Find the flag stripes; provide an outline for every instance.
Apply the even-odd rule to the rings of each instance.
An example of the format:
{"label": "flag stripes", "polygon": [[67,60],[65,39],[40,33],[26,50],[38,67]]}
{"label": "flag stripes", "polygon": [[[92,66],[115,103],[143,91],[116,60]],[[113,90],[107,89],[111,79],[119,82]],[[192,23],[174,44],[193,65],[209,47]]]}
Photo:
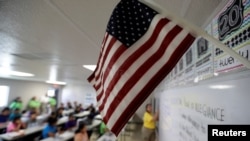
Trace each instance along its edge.
{"label": "flag stripes", "polygon": [[189,33],[174,23],[159,15],[156,15],[153,19],[149,28],[145,35],[129,48],[125,46],[113,36],[109,35],[105,36],[103,43],[103,48],[101,52],[101,56],[98,61],[98,66],[95,72],[88,79],[97,91],[97,99],[100,111],[103,116],[103,120],[112,131],[117,135],[125,124],[136,110],[151,93],[154,89],[161,81],[172,69],[180,58],[189,47],[195,38],[189,34]]}

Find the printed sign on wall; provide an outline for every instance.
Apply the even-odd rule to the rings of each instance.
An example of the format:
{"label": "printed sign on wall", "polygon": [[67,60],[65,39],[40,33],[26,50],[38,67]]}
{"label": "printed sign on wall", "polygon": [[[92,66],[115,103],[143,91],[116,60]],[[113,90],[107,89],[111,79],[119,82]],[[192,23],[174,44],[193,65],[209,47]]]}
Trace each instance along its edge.
{"label": "printed sign on wall", "polygon": [[[229,2],[222,10],[213,20],[212,24],[213,28],[213,36],[218,39],[227,46],[231,48],[237,52],[242,56],[250,60],[249,54],[250,48],[250,0],[230,0]],[[233,57],[225,53],[220,49],[219,48],[215,48],[214,53],[215,51],[215,71],[218,72],[225,72],[243,67],[243,65]]]}

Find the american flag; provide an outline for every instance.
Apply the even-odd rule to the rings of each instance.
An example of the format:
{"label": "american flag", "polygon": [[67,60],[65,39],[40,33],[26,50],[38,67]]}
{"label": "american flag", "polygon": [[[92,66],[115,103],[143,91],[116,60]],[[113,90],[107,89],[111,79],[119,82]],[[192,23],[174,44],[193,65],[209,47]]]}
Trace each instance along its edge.
{"label": "american flag", "polygon": [[189,32],[163,16],[154,10],[137,0],[121,0],[114,10],[109,21],[102,45],[100,54],[96,69],[88,79],[89,82],[93,85],[97,92],[97,98],[99,109],[104,121],[109,129],[115,134],[118,135],[119,133],[138,108],[171,70],[172,70],[179,60],[195,39]]}

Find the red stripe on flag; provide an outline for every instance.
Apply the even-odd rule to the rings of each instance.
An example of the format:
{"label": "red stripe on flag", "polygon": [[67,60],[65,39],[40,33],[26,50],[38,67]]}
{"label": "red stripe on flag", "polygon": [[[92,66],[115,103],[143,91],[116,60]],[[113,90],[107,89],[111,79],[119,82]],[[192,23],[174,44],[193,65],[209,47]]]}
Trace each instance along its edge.
{"label": "red stripe on flag", "polygon": [[[101,59],[101,55],[104,47],[106,44],[108,36],[108,34],[106,33],[102,43],[102,46],[100,54],[98,59],[97,64],[99,64]],[[96,69],[97,71],[100,66],[98,65],[94,71],[88,79],[89,83],[90,82],[95,78],[95,75]]]}
{"label": "red stripe on flag", "polygon": [[[109,107],[114,107],[114,110],[109,108],[104,118],[105,120],[109,120],[110,117],[113,113],[117,107],[123,99],[128,93],[131,89],[144,75],[155,63],[156,62],[161,58],[165,51],[169,46],[169,45],[173,40],[180,32],[183,29],[178,26],[175,26],[164,38],[163,42],[162,42],[160,47],[152,56],[148,57],[145,61],[136,71],[130,78],[123,86],[112,102]],[[103,103],[106,102],[105,100]]]}
{"label": "red stripe on flag", "polygon": [[[148,41],[146,42],[137,50],[130,56],[129,56],[114,75],[113,78],[109,84],[108,88],[106,89],[110,91],[108,91],[104,94],[105,96],[102,103],[99,108],[100,111],[102,111],[106,102],[107,98],[109,97],[110,93],[113,89],[115,85],[119,80],[122,75],[132,64],[132,62],[134,62],[136,60],[153,45],[162,29],[165,25],[169,23],[169,20],[165,19],[161,19],[158,23],[153,33]],[[103,94],[104,93],[100,94],[103,95]]]}
{"label": "red stripe on flag", "polygon": [[[126,46],[122,45],[118,47],[118,48],[110,60],[108,65],[107,68],[106,67],[102,80],[103,78],[103,81],[104,83],[108,74],[111,69],[110,68],[114,65],[116,61],[124,52],[127,48]],[[102,96],[100,93],[97,97],[97,101],[99,101]],[[99,89],[102,83],[100,83],[97,88]],[[103,90],[103,88],[101,92],[102,94]]]}
{"label": "red stripe on flag", "polygon": [[171,56],[171,57],[165,65],[160,69],[156,75],[152,77],[152,78],[144,87],[136,97],[132,100],[128,106],[122,113],[119,118],[111,129],[112,132],[117,135],[121,131],[124,126],[135,112],[138,108],[146,99],[156,87],[165,77],[173,68],[177,63],[182,56],[187,50],[191,45],[195,38],[191,35],[189,33],[177,48]]}
{"label": "red stripe on flag", "polygon": [[[108,56],[111,49],[117,40],[114,38],[112,38],[108,45],[107,49],[105,53],[106,54],[101,55],[103,56],[103,60],[102,63],[103,64],[98,64],[98,67],[100,65],[101,67],[100,68],[101,70],[106,60],[107,56]],[[96,78],[94,79],[98,80],[100,76],[101,73],[97,73],[99,74],[96,74]]]}

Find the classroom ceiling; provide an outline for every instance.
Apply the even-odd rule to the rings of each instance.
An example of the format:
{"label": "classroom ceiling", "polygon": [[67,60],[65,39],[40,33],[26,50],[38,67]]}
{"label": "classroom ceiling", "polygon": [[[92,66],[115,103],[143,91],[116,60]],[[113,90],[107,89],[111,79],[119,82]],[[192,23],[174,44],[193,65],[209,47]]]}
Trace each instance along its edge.
{"label": "classroom ceiling", "polygon": [[[38,81],[55,80],[69,82],[79,82],[86,83],[86,79],[92,72],[82,67],[83,64],[96,64],[101,43],[109,17],[114,7],[120,0],[0,0],[0,68],[31,73],[36,75],[33,77],[21,77],[7,76],[0,73],[1,77],[16,79],[33,80]],[[215,11],[217,6],[223,6],[226,0],[154,0],[158,3],[171,12],[199,26],[205,25],[209,18]]]}

